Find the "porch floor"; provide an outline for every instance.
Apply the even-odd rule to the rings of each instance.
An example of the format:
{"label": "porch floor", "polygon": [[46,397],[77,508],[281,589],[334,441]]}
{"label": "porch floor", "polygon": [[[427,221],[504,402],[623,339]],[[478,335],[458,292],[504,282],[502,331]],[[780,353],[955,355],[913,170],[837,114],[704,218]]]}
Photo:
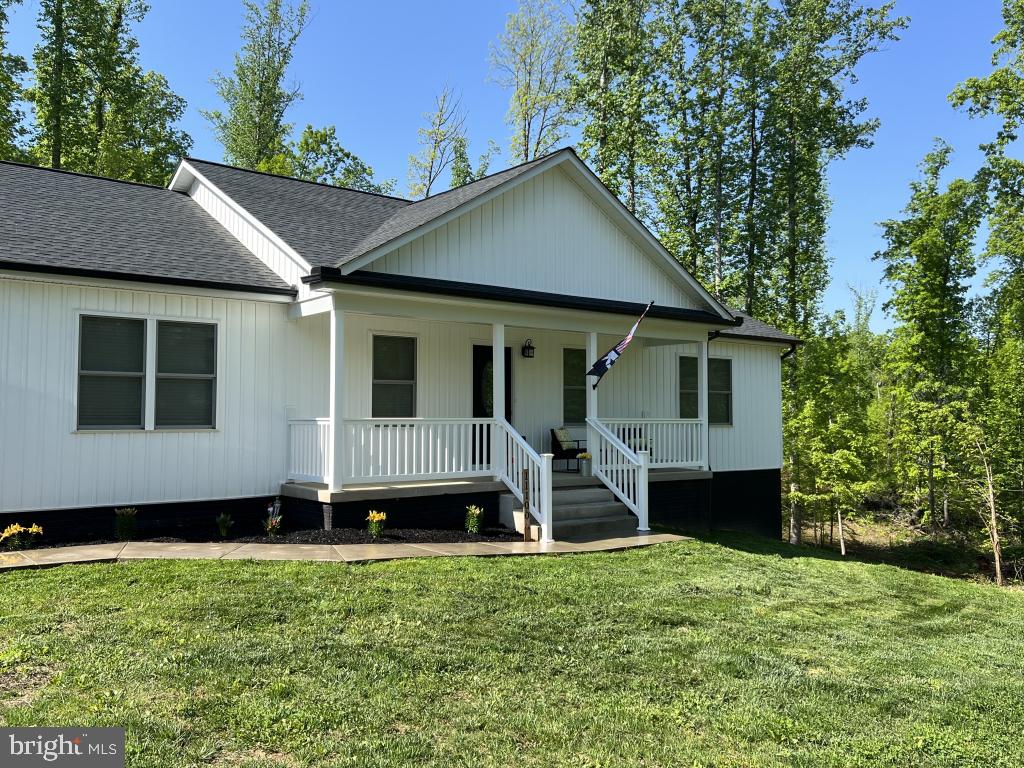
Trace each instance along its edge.
{"label": "porch floor", "polygon": [[[471,493],[503,492],[508,491],[504,483],[489,477],[440,480],[347,485],[340,491],[330,492],[325,484],[309,482],[289,482],[281,484],[280,495],[288,497],[330,504],[371,500]],[[710,471],[683,469],[650,469],[648,475],[648,483],[710,479],[712,475]],[[602,486],[602,481],[595,477],[581,477],[578,473],[557,471],[552,474],[552,487],[556,489]]]}

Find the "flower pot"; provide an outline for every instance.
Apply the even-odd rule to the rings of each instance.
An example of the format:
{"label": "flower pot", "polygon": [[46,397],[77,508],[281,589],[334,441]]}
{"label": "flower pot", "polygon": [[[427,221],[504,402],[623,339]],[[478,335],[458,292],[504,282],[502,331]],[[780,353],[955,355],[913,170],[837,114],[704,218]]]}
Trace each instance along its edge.
{"label": "flower pot", "polygon": [[592,470],[592,459],[579,459],[579,472],[582,477],[591,477],[593,473]]}

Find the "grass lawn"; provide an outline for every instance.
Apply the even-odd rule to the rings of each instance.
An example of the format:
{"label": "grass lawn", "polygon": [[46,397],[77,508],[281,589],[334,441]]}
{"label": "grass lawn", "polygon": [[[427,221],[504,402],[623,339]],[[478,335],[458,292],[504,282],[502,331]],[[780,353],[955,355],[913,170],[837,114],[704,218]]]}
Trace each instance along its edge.
{"label": "grass lawn", "polygon": [[128,730],[129,766],[473,765],[586,766],[780,765],[1017,766],[1024,764],[1024,592],[831,558],[813,552],[739,537],[710,542],[689,541],[618,553],[531,558],[439,558],[367,565],[165,561],[65,567],[0,575],[0,722],[9,725],[124,725]]}

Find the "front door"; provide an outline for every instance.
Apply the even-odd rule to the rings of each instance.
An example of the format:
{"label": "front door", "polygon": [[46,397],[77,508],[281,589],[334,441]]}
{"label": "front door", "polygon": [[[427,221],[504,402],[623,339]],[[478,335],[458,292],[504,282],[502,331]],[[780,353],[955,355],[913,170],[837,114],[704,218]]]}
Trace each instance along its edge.
{"label": "front door", "polygon": [[[493,367],[492,346],[473,345],[473,418],[494,418],[493,400],[493,382],[492,373]],[[505,347],[505,419],[511,423],[512,419],[512,347]],[[474,437],[473,453],[475,462],[483,461],[489,463],[490,445],[477,445],[477,441]]]}

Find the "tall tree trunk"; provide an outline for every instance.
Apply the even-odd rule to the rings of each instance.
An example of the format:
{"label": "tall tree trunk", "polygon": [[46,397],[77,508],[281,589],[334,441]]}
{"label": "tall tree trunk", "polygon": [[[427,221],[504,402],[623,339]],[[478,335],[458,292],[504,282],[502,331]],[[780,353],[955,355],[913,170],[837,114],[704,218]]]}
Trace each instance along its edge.
{"label": "tall tree trunk", "polygon": [[846,550],[844,526],[841,508],[840,507],[837,511],[840,545],[841,555],[846,556]]}
{"label": "tall tree trunk", "polygon": [[[745,308],[746,312],[752,314],[755,308],[756,298],[756,272],[757,268],[756,255],[757,226],[755,216],[755,207],[759,165],[759,149],[757,141],[757,108],[755,103],[751,108],[749,119],[749,164],[750,170],[746,210],[747,230],[747,250]],[[755,87],[755,102],[756,100],[756,85]]]}
{"label": "tall tree trunk", "polygon": [[53,37],[54,57],[52,65],[52,84],[49,101],[50,115],[49,114],[51,147],[51,167],[59,170],[62,166],[63,133],[64,87],[64,73],[67,44],[64,22],[64,9],[63,0],[55,0],[53,14]]}

